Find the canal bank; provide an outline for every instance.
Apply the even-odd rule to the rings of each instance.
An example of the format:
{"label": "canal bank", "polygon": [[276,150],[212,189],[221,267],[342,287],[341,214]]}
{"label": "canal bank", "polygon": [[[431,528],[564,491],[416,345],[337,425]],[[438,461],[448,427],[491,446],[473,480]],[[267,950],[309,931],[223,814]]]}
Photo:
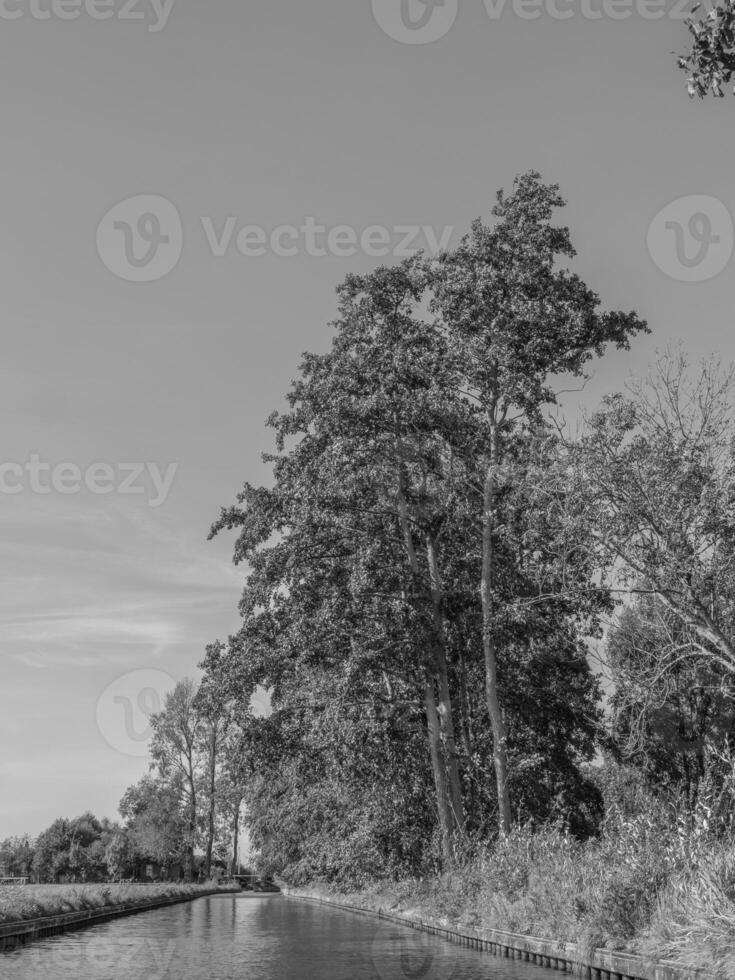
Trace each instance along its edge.
{"label": "canal bank", "polygon": [[213,887],[170,896],[160,896],[147,900],[103,906],[96,908],[75,910],[55,915],[0,923],[0,952],[11,950],[36,940],[75,930],[82,929],[112,920],[187,902],[211,895],[234,893],[240,889]]}
{"label": "canal bank", "polygon": [[564,942],[490,929],[475,930],[454,928],[446,920],[418,914],[387,911],[380,907],[370,908],[350,903],[313,891],[282,886],[282,893],[288,898],[327,906],[407,927],[445,940],[449,942],[496,956],[523,961],[534,965],[581,976],[585,980],[714,980],[715,975],[704,970],[672,962],[653,963],[638,955],[602,949],[584,951],[574,942]]}

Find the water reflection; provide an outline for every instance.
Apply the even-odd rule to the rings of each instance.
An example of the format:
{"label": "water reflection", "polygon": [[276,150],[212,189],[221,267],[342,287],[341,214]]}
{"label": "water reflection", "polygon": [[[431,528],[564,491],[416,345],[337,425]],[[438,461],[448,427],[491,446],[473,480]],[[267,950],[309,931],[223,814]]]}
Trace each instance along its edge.
{"label": "water reflection", "polygon": [[0,956],[1,980],[177,980],[360,980],[550,980],[561,974],[527,964],[486,956],[396,925],[274,895],[211,896],[189,903],[110,922],[87,930],[43,940]]}

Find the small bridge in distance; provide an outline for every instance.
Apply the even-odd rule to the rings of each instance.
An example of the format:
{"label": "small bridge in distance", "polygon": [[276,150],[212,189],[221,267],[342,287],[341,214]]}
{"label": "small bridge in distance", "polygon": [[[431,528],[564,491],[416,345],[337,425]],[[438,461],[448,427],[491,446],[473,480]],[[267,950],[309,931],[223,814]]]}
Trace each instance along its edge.
{"label": "small bridge in distance", "polygon": [[280,890],[271,880],[252,874],[238,874],[231,877],[240,884],[243,890],[250,890],[258,892],[279,892]]}

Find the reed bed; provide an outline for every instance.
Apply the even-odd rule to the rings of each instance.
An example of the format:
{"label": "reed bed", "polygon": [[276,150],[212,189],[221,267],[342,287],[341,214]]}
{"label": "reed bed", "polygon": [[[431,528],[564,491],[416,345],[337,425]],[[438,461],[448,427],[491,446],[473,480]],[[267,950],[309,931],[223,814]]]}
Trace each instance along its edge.
{"label": "reed bed", "polygon": [[316,883],[310,890],[348,903],[431,920],[456,931],[496,929],[579,944],[584,955],[597,947],[640,954],[650,963],[666,960],[706,969],[716,978],[735,979],[735,840],[732,835],[715,836],[658,811],[630,818],[610,820],[603,836],[583,843],[554,828],[520,829],[504,840],[470,858],[452,873],[397,882],[375,881],[356,892],[339,892],[325,883]]}

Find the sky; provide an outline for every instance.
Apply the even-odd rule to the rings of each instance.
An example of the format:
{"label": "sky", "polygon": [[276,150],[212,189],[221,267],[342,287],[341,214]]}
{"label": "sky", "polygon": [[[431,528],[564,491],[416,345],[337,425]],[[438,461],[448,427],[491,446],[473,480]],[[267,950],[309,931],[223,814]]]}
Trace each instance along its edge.
{"label": "sky", "polygon": [[636,309],[653,333],[598,363],[581,400],[592,406],[669,343],[682,342],[695,359],[715,351],[734,359],[732,225],[735,98],[690,102],[672,53],[686,48],[686,32],[675,0],[448,0],[434,11],[420,0],[394,0],[1,0],[0,77],[3,83],[0,252],[2,279],[0,415],[0,837],[41,830],[57,816],[91,811],[114,818],[124,789],[146,772],[147,715],[176,681],[195,672],[207,644],[236,631],[243,572],[231,566],[232,537],[206,538],[221,506],[230,504],[244,481],[268,481],[260,453],[273,448],[265,418],[280,407],[303,351],[327,348],[337,286],[346,274],[400,259],[401,250],[459,238],[476,216],[489,216],[496,191],[530,168],[561,185],[580,272],[608,308]]}

